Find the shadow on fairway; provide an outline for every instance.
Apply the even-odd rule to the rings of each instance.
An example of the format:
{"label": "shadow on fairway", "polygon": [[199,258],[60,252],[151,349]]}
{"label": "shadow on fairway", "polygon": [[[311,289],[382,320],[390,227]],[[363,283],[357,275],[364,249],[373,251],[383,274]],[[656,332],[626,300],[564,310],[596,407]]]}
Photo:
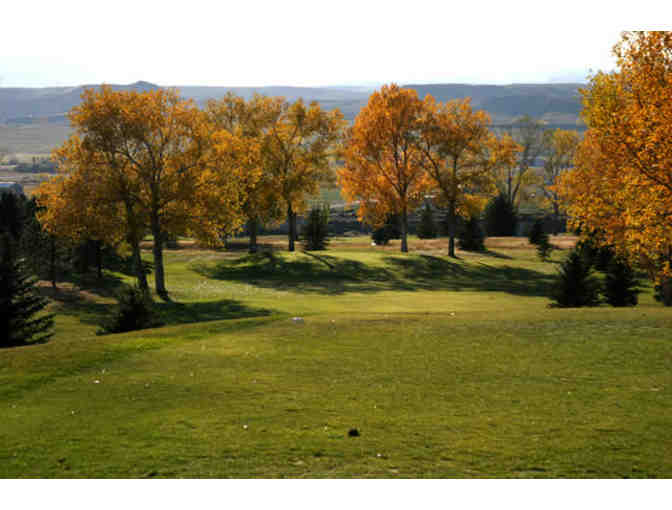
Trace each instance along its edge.
{"label": "shadow on fairway", "polygon": [[257,254],[245,256],[238,259],[222,261],[216,264],[198,264],[191,267],[199,274],[213,279],[242,282],[261,287],[300,292],[312,292],[332,294],[338,294],[352,290],[380,290],[392,278],[392,274],[385,268],[370,266],[361,262],[326,255],[303,252],[306,257],[302,260],[285,260],[283,256],[272,252],[263,252]]}
{"label": "shadow on fairway", "polygon": [[528,269],[504,265],[492,266],[481,262],[476,264],[465,265],[442,258],[425,255],[421,255],[413,258],[385,257],[385,262],[394,268],[393,272],[405,280],[413,282],[415,288],[425,290],[439,289],[444,290],[496,291],[505,292],[517,295],[536,296],[547,296],[549,286],[553,280],[553,276]]}
{"label": "shadow on fairway", "polygon": [[[183,303],[155,301],[154,307],[161,323],[165,326],[210,321],[270,316],[273,312],[272,310],[250,307],[238,301],[226,299],[207,302],[197,302]],[[82,300],[61,304],[58,309],[58,313],[75,316],[83,323],[99,325],[103,319],[113,313],[116,308],[115,304],[93,303]]]}
{"label": "shadow on fairway", "polygon": [[553,276],[532,270],[516,267],[483,264],[466,264],[460,261],[426,255],[407,256],[403,257],[388,256],[383,258],[384,266],[369,265],[359,261],[344,259],[328,255],[304,252],[302,259],[288,260],[272,251],[211,264],[199,264],[192,267],[199,275],[214,279],[239,282],[260,287],[304,293],[340,294],[348,292],[376,292],[394,290],[412,291],[417,290],[471,290],[508,292],[517,295],[546,296]]}

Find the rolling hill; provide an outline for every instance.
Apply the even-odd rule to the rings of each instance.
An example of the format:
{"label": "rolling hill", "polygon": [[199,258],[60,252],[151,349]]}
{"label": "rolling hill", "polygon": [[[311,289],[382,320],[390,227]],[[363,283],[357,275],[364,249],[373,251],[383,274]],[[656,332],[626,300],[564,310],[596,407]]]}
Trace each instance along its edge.
{"label": "rolling hill", "polygon": [[[518,117],[525,115],[543,119],[549,127],[583,128],[579,120],[579,113],[581,108],[578,82],[565,84],[520,84],[504,85],[434,84],[404,85],[416,90],[421,98],[431,93],[439,102],[457,98],[471,97],[473,106],[488,111],[497,127],[509,124]],[[65,114],[80,102],[80,96],[85,88],[100,85],[85,85],[74,87],[22,88],[0,88],[0,146],[8,148],[11,152],[46,152],[67,136],[67,119]],[[180,86],[179,90],[184,97],[190,98],[202,105],[209,99],[221,97],[229,91],[246,98],[256,93],[275,96],[283,96],[292,102],[301,97],[306,101],[318,101],[325,109],[339,108],[347,119],[352,121],[367,101],[372,89],[364,87],[289,87],[279,86],[257,87],[226,87]],[[115,90],[146,90],[160,87],[148,82],[138,82],[128,85],[111,85]]]}

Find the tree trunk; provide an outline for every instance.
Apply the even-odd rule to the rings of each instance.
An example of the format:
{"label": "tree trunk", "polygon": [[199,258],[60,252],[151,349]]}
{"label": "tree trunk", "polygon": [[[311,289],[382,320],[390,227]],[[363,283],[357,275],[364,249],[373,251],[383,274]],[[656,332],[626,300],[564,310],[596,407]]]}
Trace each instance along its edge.
{"label": "tree trunk", "polygon": [[141,290],[147,293],[149,292],[149,288],[148,284],[147,279],[142,261],[139,240],[134,238],[130,240],[132,250],[132,254],[133,262],[135,268],[138,281],[138,285]]}
{"label": "tree trunk", "polygon": [[255,218],[250,218],[248,222],[249,238],[249,253],[252,254],[258,251],[257,239],[258,225],[258,220]]}
{"label": "tree trunk", "polygon": [[158,295],[163,298],[167,297],[167,291],[165,285],[165,275],[163,261],[163,246],[164,234],[161,228],[158,216],[159,215],[153,214],[151,218],[151,228],[154,241],[153,242],[154,275],[155,277],[155,288]]}
{"label": "tree trunk", "polygon": [[453,258],[456,258],[455,251],[456,222],[456,205],[454,201],[451,201],[449,204],[448,218],[449,236],[449,251],[448,255]]}
{"label": "tree trunk", "polygon": [[57,288],[56,281],[56,274],[57,270],[56,266],[57,260],[57,249],[55,237],[51,235],[50,240],[50,277],[53,290]]}
{"label": "tree trunk", "polygon": [[142,261],[140,245],[143,230],[136,224],[136,216],[131,203],[126,201],[127,224],[129,232],[127,240],[131,246],[133,264],[135,269],[139,287],[144,293],[149,294],[149,288],[147,278]]}
{"label": "tree trunk", "polygon": [[82,274],[88,273],[90,264],[89,257],[90,249],[91,249],[89,239],[80,243],[76,248],[76,253],[77,271]]}
{"label": "tree trunk", "polygon": [[401,252],[406,253],[408,252],[408,244],[407,242],[408,224],[407,210],[405,206],[401,213]]}
{"label": "tree trunk", "polygon": [[103,276],[102,271],[102,242],[98,240],[94,241],[95,247],[95,255],[97,271],[97,278],[101,280]]}
{"label": "tree trunk", "polygon": [[558,235],[560,231],[560,216],[559,207],[556,201],[553,205],[554,210],[553,217],[553,229],[554,235]]}
{"label": "tree trunk", "polygon": [[[454,157],[453,162],[451,188],[451,194],[448,201],[449,205],[449,251],[449,257],[456,258],[455,251],[456,220],[456,205],[458,194],[457,174],[458,172],[458,159]],[[509,179],[512,177],[509,173]],[[509,187],[510,185],[510,179],[509,181]]]}
{"label": "tree trunk", "polygon": [[296,214],[293,210],[290,203],[288,206],[288,217],[289,235],[288,233],[289,241],[288,250],[291,252],[295,251],[296,227]]}

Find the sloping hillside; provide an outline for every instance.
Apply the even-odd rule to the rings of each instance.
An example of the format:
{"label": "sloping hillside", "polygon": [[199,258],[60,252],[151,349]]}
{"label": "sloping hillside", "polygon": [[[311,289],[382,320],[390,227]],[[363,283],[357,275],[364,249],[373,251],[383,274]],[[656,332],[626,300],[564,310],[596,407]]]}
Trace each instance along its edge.
{"label": "sloping hillside", "polygon": [[[496,126],[505,126],[524,114],[543,119],[550,128],[560,127],[575,129],[583,129],[578,119],[581,107],[578,89],[581,85],[575,84],[540,84],[486,85],[448,84],[408,85],[404,87],[416,89],[422,99],[429,93],[439,101],[470,97],[475,108],[486,110],[490,113]],[[98,84],[74,87],[27,88],[0,88],[0,146],[8,148],[12,152],[46,152],[66,138],[68,132],[66,113],[79,103],[82,92],[87,87],[98,87]],[[306,102],[317,101],[326,109],[340,108],[346,119],[352,121],[367,101],[372,89],[361,87],[287,87],[281,86],[259,87],[219,87],[183,86],[178,88],[184,97],[193,99],[202,106],[208,99],[221,97],[229,91],[246,98],[256,93],[273,96],[283,96],[290,102],[302,97]],[[115,90],[149,90],[159,86],[148,82],[138,82],[128,85],[111,85]]]}
{"label": "sloping hillside", "polygon": [[429,93],[438,101],[444,101],[457,98],[471,97],[473,107],[487,111],[492,115],[494,124],[505,124],[520,116],[527,115],[545,120],[550,124],[576,125],[581,108],[580,96],[578,89],[583,85],[575,83],[571,84],[516,84],[503,86],[497,85],[432,84],[428,85],[408,85],[404,87],[415,89],[422,99]]}

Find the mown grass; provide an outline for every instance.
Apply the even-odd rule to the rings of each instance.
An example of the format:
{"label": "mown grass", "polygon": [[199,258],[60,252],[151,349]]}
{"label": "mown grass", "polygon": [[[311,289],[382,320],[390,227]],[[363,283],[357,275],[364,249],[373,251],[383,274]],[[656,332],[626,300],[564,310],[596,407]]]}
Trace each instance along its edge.
{"label": "mown grass", "polygon": [[[57,335],[47,344],[0,351],[0,477],[672,477],[672,333],[670,312],[653,301],[648,287],[636,308],[552,309],[546,296],[555,270],[554,263],[540,263],[530,248],[490,240],[491,252],[482,255],[462,254],[459,260],[449,260],[441,243],[407,255],[339,239],[331,251],[309,254],[274,251],[253,256],[186,249],[168,252],[167,275],[172,301],[158,306],[167,327],[119,335],[95,336],[96,322],[107,310],[111,298],[91,291],[56,303]],[[352,427],[361,432],[359,437],[347,436]]]}

